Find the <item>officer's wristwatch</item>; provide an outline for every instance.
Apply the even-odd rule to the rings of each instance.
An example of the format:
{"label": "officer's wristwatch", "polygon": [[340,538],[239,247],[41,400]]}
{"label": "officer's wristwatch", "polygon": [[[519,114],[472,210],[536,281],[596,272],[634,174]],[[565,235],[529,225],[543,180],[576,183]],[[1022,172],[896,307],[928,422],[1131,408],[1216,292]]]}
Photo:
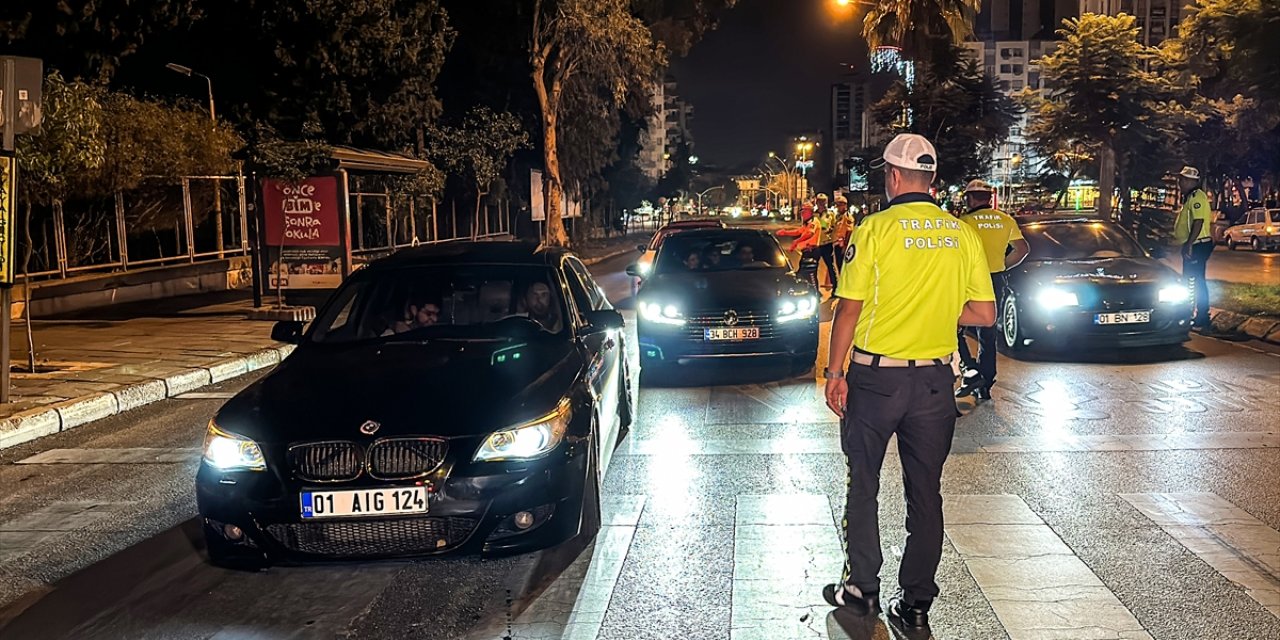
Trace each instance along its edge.
{"label": "officer's wristwatch", "polygon": [[836,379],[843,378],[846,372],[839,370],[833,371],[829,369],[824,369],[824,374],[826,378],[831,379]]}

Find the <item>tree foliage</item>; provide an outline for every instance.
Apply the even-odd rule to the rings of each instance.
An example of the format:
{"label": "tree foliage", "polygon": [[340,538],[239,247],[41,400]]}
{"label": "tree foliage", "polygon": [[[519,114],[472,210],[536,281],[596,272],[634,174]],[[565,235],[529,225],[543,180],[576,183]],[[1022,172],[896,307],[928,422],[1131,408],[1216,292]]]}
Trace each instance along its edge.
{"label": "tree foliage", "polygon": [[556,246],[569,243],[562,219],[560,201],[564,186],[560,162],[559,143],[560,125],[566,91],[576,86],[602,87],[612,98],[615,108],[622,105],[634,87],[648,87],[665,61],[664,48],[656,42],[645,23],[632,14],[627,0],[534,0],[529,52],[534,90],[538,100],[543,130],[544,182],[547,224],[547,242]]}
{"label": "tree foliage", "polygon": [[863,19],[863,37],[872,49],[881,46],[900,46],[908,58],[920,62],[941,63],[944,57],[954,62],[952,45],[964,42],[973,33],[972,22],[981,7],[981,0],[873,0]]}
{"label": "tree foliage", "polygon": [[103,128],[105,92],[101,87],[78,81],[68,81],[55,70],[46,76],[43,86],[43,118],[40,127],[32,132],[17,138],[17,154],[20,170],[19,195],[30,207],[55,205],[67,199],[77,178],[100,168],[106,157],[106,139]]}
{"label": "tree foliage", "polygon": [[7,0],[0,4],[0,39],[13,54],[36,57],[70,77],[102,82],[113,76],[123,60],[136,53],[154,34],[185,28],[201,16],[198,0]]}
{"label": "tree foliage", "polygon": [[1184,94],[1171,80],[1147,69],[1147,64],[1158,61],[1160,52],[1141,43],[1135,17],[1125,14],[1114,16],[1086,14],[1066,21],[1065,27],[1057,32],[1063,39],[1057,50],[1041,59],[1040,64],[1045,85],[1044,97],[1030,94],[1025,101],[1032,114],[1027,136],[1041,155],[1051,156],[1078,147],[1098,156],[1103,168],[1099,172],[1099,213],[1109,214],[1116,167],[1128,173],[1143,171],[1157,175],[1165,169],[1153,148],[1178,136],[1178,119],[1185,114],[1175,99]]}
{"label": "tree foliage", "polygon": [[[431,133],[436,145],[431,155],[444,167],[454,174],[467,180],[473,187],[476,198],[476,220],[478,220],[483,196],[488,194],[493,184],[501,175],[512,155],[527,143],[528,137],[518,118],[511,114],[495,112],[486,107],[473,107],[458,125],[437,127]],[[478,228],[473,226],[473,238]]]}
{"label": "tree foliage", "polygon": [[938,181],[945,184],[957,184],[988,173],[992,154],[1008,136],[1011,127],[1017,120],[1020,108],[996,87],[993,80],[985,75],[975,61],[961,58],[954,51],[947,54],[948,59],[961,60],[956,68],[946,71],[939,68],[941,64],[931,63],[919,64],[916,82],[910,87],[899,80],[873,108],[873,114],[879,124],[897,132],[917,133],[931,140],[937,149],[940,157]]}

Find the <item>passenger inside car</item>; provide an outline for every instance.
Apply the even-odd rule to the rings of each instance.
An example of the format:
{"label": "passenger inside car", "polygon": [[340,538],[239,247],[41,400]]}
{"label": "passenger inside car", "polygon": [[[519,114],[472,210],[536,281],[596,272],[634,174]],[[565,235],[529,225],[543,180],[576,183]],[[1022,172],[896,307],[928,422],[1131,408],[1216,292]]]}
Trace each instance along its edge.
{"label": "passenger inside car", "polygon": [[383,333],[384,336],[404,333],[417,329],[434,325],[439,322],[441,309],[440,303],[432,299],[421,299],[414,302],[407,303],[404,307],[401,317],[393,322]]}
{"label": "passenger inside car", "polygon": [[538,281],[529,285],[521,299],[518,312],[525,314],[540,325],[546,330],[552,333],[560,332],[562,324],[559,312],[558,306],[553,304],[550,287],[544,282]]}
{"label": "passenger inside car", "polygon": [[701,250],[695,248],[691,248],[685,252],[686,254],[683,259],[684,266],[690,271],[697,271],[702,267],[701,254]]}

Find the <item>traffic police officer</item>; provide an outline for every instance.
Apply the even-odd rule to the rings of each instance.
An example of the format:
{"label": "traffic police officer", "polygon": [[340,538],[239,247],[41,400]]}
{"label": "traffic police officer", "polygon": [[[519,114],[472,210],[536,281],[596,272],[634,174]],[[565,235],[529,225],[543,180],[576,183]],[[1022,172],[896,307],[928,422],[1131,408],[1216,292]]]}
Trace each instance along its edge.
{"label": "traffic police officer", "polygon": [[[969,182],[965,190],[967,212],[959,218],[974,229],[981,240],[997,301],[997,311],[1001,308],[1005,284],[1005,272],[1021,263],[1029,253],[1029,246],[1012,216],[992,206],[994,189],[983,180],[976,179]],[[957,397],[973,395],[980,399],[989,400],[991,387],[996,381],[997,338],[999,331],[997,327],[978,327],[976,331],[980,349],[976,361],[971,354],[962,329],[957,349],[965,369],[964,383],[956,393]]]}
{"label": "traffic police officer", "polygon": [[[931,603],[939,591],[935,578],[942,551],[943,529],[940,484],[943,465],[949,453],[955,425],[951,359],[958,325],[989,326],[995,321],[995,297],[981,242],[973,228],[941,210],[928,193],[937,168],[936,150],[922,135],[900,134],[885,147],[883,162],[889,207],[868,217],[856,228],[836,294],[840,299],[833,319],[825,394],[828,406],[841,418],[841,444],[849,463],[848,492],[844,519],[846,562],[843,582],[826,586],[823,596],[829,604],[866,614],[879,611],[879,571],[883,562],[878,525],[879,475],[890,437],[896,433],[906,489],[908,535],[899,573],[900,594],[889,602],[888,615],[909,627],[926,627]],[[852,346],[853,352],[847,379],[842,371]]]}
{"label": "traffic police officer", "polygon": [[1194,288],[1195,310],[1193,328],[1202,331],[1208,330],[1211,326],[1209,315],[1209,297],[1206,279],[1207,262],[1214,249],[1211,232],[1211,210],[1208,197],[1200,186],[1200,174],[1197,168],[1185,165],[1178,177],[1179,188],[1185,200],[1175,222],[1175,238],[1181,247],[1183,277]]}

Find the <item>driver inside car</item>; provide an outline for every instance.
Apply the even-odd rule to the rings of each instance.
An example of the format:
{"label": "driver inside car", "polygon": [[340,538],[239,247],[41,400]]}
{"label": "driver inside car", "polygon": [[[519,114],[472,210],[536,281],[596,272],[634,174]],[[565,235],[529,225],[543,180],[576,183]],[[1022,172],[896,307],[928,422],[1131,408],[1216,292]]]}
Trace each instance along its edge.
{"label": "driver inside car", "polygon": [[526,289],[521,306],[529,318],[537,322],[546,330],[552,333],[558,333],[562,327],[558,311],[552,303],[550,286],[543,282],[535,282]]}

